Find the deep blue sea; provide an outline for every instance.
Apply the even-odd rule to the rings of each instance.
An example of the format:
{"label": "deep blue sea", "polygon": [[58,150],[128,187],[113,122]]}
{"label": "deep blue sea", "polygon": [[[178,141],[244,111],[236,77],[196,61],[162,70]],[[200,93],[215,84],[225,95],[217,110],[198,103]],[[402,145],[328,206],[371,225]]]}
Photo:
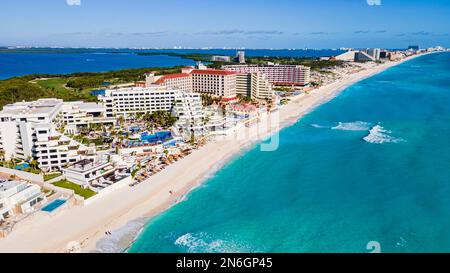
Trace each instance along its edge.
{"label": "deep blue sea", "polygon": [[[178,57],[163,55],[140,56],[135,53],[142,52],[172,52],[185,54],[186,53],[200,53],[235,56],[238,50],[209,49],[211,50],[176,50],[172,49],[150,50],[113,49],[36,49],[31,53],[24,53],[0,52],[0,80],[16,76],[39,73],[44,74],[65,74],[77,72],[102,72],[130,68],[157,67],[169,67],[181,65],[195,65],[194,61]],[[309,57],[334,56],[339,54],[343,51],[333,50],[246,50],[247,56],[276,56]]]}
{"label": "deep blue sea", "polygon": [[43,74],[67,74],[77,72],[103,72],[131,68],[154,67],[170,67],[180,65],[195,65],[194,61],[177,57],[169,56],[141,56],[131,53],[125,53],[115,54],[99,52],[92,53],[0,53],[0,80],[12,77],[38,73]]}
{"label": "deep blue sea", "polygon": [[318,108],[292,126],[281,131],[279,149],[274,152],[262,152],[258,146],[233,160],[200,187],[187,196],[186,200],[150,221],[128,252],[366,252],[369,241],[379,242],[382,252],[450,252],[450,53],[424,56],[405,63],[351,86],[332,101]]}

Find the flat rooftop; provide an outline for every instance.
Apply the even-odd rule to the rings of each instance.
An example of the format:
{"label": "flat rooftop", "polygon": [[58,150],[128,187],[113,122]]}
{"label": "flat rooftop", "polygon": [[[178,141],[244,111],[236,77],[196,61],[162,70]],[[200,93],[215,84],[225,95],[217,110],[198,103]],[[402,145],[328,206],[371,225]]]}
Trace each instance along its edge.
{"label": "flat rooftop", "polygon": [[3,107],[3,109],[0,113],[0,115],[20,115],[49,114],[53,112],[57,106],[61,105],[63,101],[58,99],[38,99],[40,100],[29,102],[18,102],[13,104],[9,104]]}
{"label": "flat rooftop", "polygon": [[106,109],[103,105],[93,102],[86,102],[79,101],[75,102],[65,102],[64,105],[64,109],[67,110],[68,108],[71,109],[78,109],[88,111],[102,111]]}
{"label": "flat rooftop", "polygon": [[110,162],[95,161],[91,159],[85,159],[75,163],[67,168],[65,169],[68,170],[82,173],[90,171],[99,167],[108,165],[109,163]]}
{"label": "flat rooftop", "polygon": [[0,192],[3,192],[8,190],[14,188],[23,183],[23,182],[15,180],[12,180],[14,181],[0,179]]}

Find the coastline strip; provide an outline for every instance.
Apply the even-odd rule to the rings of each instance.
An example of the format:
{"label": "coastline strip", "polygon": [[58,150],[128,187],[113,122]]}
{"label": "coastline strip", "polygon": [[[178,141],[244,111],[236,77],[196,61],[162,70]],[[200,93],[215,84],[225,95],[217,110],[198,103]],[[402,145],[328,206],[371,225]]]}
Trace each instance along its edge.
{"label": "coastline strip", "polygon": [[[225,164],[271,134],[296,122],[306,114],[335,97],[349,86],[399,64],[422,55],[417,55],[405,59],[400,62],[375,65],[363,71],[350,75],[339,81],[315,90],[309,94],[296,97],[289,103],[276,112],[279,117],[280,124],[277,128],[271,127],[263,132],[258,132],[258,136],[245,139],[221,139],[209,143],[186,158],[171,165],[145,182],[133,188],[124,188],[87,207],[76,207],[51,217],[44,217],[34,218],[21,224],[6,238],[0,240],[0,252],[66,252],[68,245],[72,242],[80,243],[82,252],[98,251],[96,242],[100,242],[99,247],[110,244],[102,250],[123,251],[131,244],[148,219],[158,215],[184,199],[187,194],[207,180],[208,176],[213,174]],[[143,226],[133,229],[127,229],[126,225],[140,219]],[[246,135],[246,127],[238,128],[237,135]],[[104,234],[108,231],[112,231],[113,236],[110,241]],[[272,117],[268,116],[261,119],[262,124]],[[118,246],[111,246],[110,242],[116,242]]]}

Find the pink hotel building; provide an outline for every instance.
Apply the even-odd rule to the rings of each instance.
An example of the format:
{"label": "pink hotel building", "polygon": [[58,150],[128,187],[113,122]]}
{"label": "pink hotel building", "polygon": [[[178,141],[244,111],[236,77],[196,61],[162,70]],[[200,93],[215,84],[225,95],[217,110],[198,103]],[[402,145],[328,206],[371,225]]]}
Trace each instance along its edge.
{"label": "pink hotel building", "polygon": [[265,74],[270,82],[275,85],[297,85],[304,86],[310,84],[310,68],[305,66],[297,65],[288,65],[270,64],[265,65],[227,65],[222,67],[222,69],[229,71],[240,73],[254,73],[259,72]]}

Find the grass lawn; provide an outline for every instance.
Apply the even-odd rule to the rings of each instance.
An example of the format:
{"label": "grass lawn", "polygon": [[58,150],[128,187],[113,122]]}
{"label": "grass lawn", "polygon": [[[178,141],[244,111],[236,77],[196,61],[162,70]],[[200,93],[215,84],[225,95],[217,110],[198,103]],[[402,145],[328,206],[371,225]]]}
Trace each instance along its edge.
{"label": "grass lawn", "polygon": [[51,174],[44,174],[44,181],[48,181],[53,179],[62,175],[61,173],[53,173]]}
{"label": "grass lawn", "polygon": [[36,82],[37,84],[42,87],[46,89],[50,89],[54,88],[57,92],[67,92],[70,90],[64,87],[67,82],[67,79],[59,78],[50,78],[52,79],[38,80]]}
{"label": "grass lawn", "polygon": [[67,189],[74,190],[75,194],[76,194],[83,197],[84,199],[88,199],[96,194],[95,192],[89,189],[84,189],[80,186],[74,183],[70,182],[66,180],[64,180],[57,182],[53,183],[53,185],[59,187]]}
{"label": "grass lawn", "polygon": [[50,90],[59,98],[69,101],[77,99],[81,100],[90,101],[95,101],[95,97],[90,94],[90,93],[93,88],[87,88],[80,91],[74,90],[70,88],[66,87],[66,85],[69,80],[68,78],[51,78],[47,79],[37,79],[32,82],[40,87],[45,90]]}

